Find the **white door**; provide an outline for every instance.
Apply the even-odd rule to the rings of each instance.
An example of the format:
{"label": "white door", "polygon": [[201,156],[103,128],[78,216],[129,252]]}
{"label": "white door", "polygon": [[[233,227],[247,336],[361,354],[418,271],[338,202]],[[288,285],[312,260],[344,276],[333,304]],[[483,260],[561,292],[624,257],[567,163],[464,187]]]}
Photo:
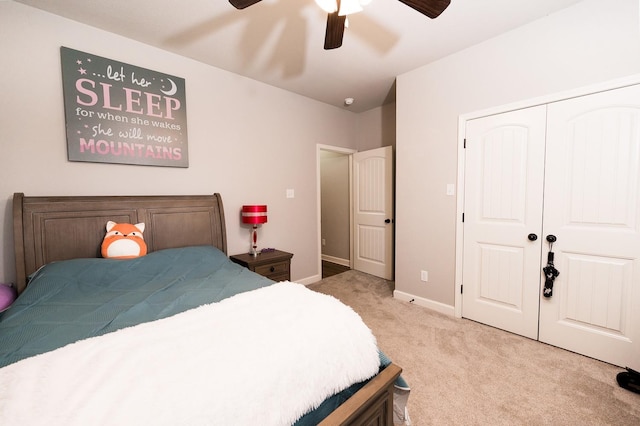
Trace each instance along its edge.
{"label": "white door", "polygon": [[640,86],[634,86],[549,104],[544,217],[544,235],[553,234],[558,238],[554,246],[556,268],[561,272],[555,281],[552,298],[542,298],[540,308],[540,340],[561,347],[621,366],[640,368],[640,212],[639,204],[640,160]]}
{"label": "white door", "polygon": [[393,205],[393,154],[392,147],[385,147],[353,154],[353,201],[354,223],[354,248],[353,269],[387,279],[393,279]]}
{"label": "white door", "polygon": [[[548,104],[544,120],[544,106],[470,121],[467,130],[467,148],[465,152],[465,209],[463,263],[463,316],[533,338],[537,335],[541,341],[621,366],[640,368],[640,213],[638,192],[640,188],[640,87],[630,87]],[[554,265],[560,273],[554,282],[553,293],[549,299],[541,294],[544,281],[541,269],[546,265],[548,250],[554,250]],[[521,242],[529,233],[538,235],[534,243]],[[545,239],[549,234],[557,238],[552,247]],[[546,136],[540,136],[540,124],[546,129]],[[516,129],[512,137],[507,131],[512,127]]]}
{"label": "white door", "polygon": [[470,319],[535,339],[538,332],[538,297],[539,293],[544,169],[545,105],[469,121],[466,128],[463,275],[463,316]]}

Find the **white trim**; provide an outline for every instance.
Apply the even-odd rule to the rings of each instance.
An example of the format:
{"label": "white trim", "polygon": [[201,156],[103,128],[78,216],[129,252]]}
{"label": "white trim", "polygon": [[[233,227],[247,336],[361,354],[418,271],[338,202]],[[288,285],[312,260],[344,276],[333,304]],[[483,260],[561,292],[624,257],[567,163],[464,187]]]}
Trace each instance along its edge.
{"label": "white trim", "polygon": [[393,296],[394,298],[428,308],[443,314],[450,316],[454,316],[454,307],[439,302],[424,298],[400,291],[394,289]]}
{"label": "white trim", "polygon": [[343,266],[347,267],[351,267],[349,259],[344,259],[336,257],[323,254],[322,253],[321,258],[322,260],[337,264]]}
{"label": "white trim", "polygon": [[464,179],[465,161],[464,142],[466,135],[465,129],[467,120],[460,117],[458,127],[458,165],[457,186],[456,229],[456,248],[454,286],[454,316],[458,318],[462,318],[462,295],[461,291],[462,285],[463,247],[463,228],[462,215],[464,211],[464,200],[465,190]]}
{"label": "white trim", "polygon": [[349,268],[353,269],[354,255],[354,250],[355,246],[354,241],[355,236],[354,219],[355,214],[354,211],[355,206],[353,193],[354,195],[353,184],[354,186],[353,177],[353,159],[354,155],[357,151],[354,150],[348,157],[348,177],[349,199],[349,265],[348,263]]}
{"label": "white trim", "polygon": [[640,84],[640,74],[635,74],[630,76],[569,90],[561,92],[520,101],[508,104],[490,108],[461,115],[459,119],[464,121],[526,108],[552,103],[582,96],[590,95],[596,93],[625,87]]}
{"label": "white trim", "polygon": [[320,281],[322,278],[321,274],[317,274],[319,275],[314,275],[306,278],[295,280],[295,282],[303,285],[307,286],[316,282]]}
{"label": "white trim", "polygon": [[465,166],[464,143],[466,136],[466,122],[470,120],[525,108],[557,102],[573,98],[625,87],[640,84],[640,73],[629,76],[558,93],[530,99],[460,115],[458,121],[458,170],[456,220],[456,247],[454,313],[456,317],[462,317],[462,296],[461,292],[463,259],[463,230],[462,215],[464,211],[464,174]]}

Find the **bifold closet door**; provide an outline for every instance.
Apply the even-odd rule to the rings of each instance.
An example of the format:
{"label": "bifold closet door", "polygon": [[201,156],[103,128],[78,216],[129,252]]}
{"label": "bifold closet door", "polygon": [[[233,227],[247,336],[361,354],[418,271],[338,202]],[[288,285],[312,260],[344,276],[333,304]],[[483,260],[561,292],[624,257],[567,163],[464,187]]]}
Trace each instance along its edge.
{"label": "bifold closet door", "polygon": [[[468,121],[466,131],[463,272],[462,316],[613,364],[640,369],[640,86],[632,86]],[[553,265],[560,273],[554,280],[551,298],[543,295],[544,275],[541,270],[548,264],[549,251],[553,251]],[[553,245],[546,239],[553,235]]]}
{"label": "bifold closet door", "polygon": [[463,317],[532,338],[537,340],[538,328],[543,191],[546,106],[540,106],[468,121],[466,130],[463,277],[462,311]]}
{"label": "bifold closet door", "polygon": [[[640,368],[640,152],[640,86],[632,86],[549,104],[548,108],[544,219],[544,235],[553,234],[558,238],[553,247],[555,254],[555,267],[561,272],[555,281],[552,298],[542,297],[540,303],[540,340],[547,343],[618,365]],[[545,252],[550,247],[545,243]]]}

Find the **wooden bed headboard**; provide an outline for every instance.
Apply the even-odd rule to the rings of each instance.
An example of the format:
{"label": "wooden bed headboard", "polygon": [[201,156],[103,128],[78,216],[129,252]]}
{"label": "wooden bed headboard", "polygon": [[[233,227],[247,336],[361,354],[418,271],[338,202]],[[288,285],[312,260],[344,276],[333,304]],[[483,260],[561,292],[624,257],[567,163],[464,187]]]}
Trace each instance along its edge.
{"label": "wooden bed headboard", "polygon": [[27,197],[22,193],[15,193],[13,199],[14,240],[17,278],[16,286],[19,293],[26,288],[28,276],[49,262],[77,258],[100,258],[100,247],[105,234],[106,223],[110,220],[120,223],[145,223],[144,237],[149,252],[163,249],[199,245],[212,245],[227,254],[227,245],[223,205],[220,194],[191,196],[78,196],[50,197]]}

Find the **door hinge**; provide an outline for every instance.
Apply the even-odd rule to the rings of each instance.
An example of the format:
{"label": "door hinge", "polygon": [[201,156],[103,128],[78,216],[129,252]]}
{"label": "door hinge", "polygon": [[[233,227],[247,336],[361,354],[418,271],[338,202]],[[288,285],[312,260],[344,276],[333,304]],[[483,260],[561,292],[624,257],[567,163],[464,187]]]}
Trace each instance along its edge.
{"label": "door hinge", "polygon": [[460,289],[461,287],[461,294],[463,294],[463,285],[462,283]]}
{"label": "door hinge", "polygon": [[465,216],[464,215],[464,211],[462,214],[462,222],[464,223]]}
{"label": "door hinge", "polygon": [[466,149],[466,142],[467,142],[466,138],[464,138],[463,143],[463,149]]}

